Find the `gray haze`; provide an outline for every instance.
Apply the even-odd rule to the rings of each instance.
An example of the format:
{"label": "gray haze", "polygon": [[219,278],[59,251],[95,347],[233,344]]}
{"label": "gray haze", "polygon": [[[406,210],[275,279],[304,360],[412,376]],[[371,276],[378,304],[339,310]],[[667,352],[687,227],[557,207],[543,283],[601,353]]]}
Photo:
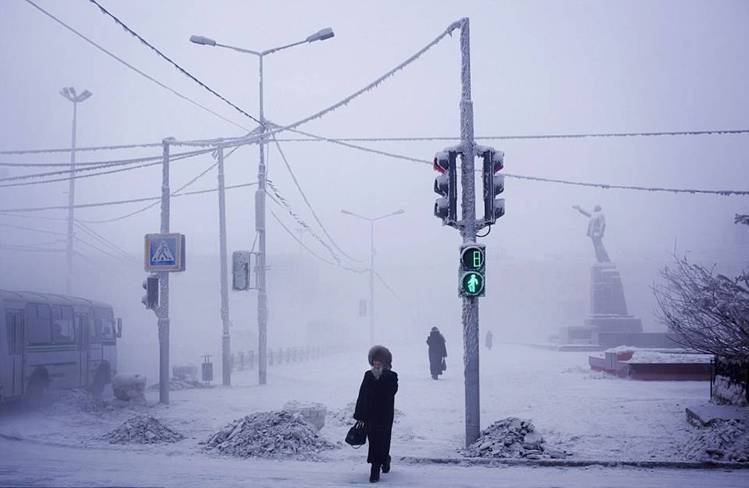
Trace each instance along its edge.
{"label": "gray haze", "polygon": [[[334,27],[336,38],[274,54],[265,60],[265,108],[267,117],[280,124],[298,120],[359,89],[418,50],[461,16],[471,18],[473,95],[477,135],[724,129],[749,128],[749,57],[749,3],[741,1],[529,2],[464,1],[460,2],[260,2],[108,1],[101,3],[164,52],[249,113],[258,114],[257,61],[253,56],[188,43],[191,34],[203,34],[224,43],[260,50],[296,41],[325,26]],[[594,260],[583,220],[570,206],[601,204],[608,219],[606,246],[621,271],[631,312],[643,318],[646,330],[658,330],[650,286],[674,252],[734,271],[746,262],[749,236],[732,222],[735,213],[747,213],[746,198],[591,189],[506,179],[507,214],[488,236],[488,294],[481,302],[482,327],[506,339],[544,337],[561,325],[578,325],[586,311],[588,266]],[[377,284],[379,339],[421,338],[432,324],[444,328],[450,346],[461,343],[456,273],[459,234],[432,217],[434,172],[428,166],[378,156],[324,143],[284,143],[283,149],[321,219],[343,249],[359,259],[368,259],[368,225],[340,213],[342,207],[364,215],[381,215],[403,207],[405,214],[377,224],[377,268],[400,298]],[[79,107],[78,146],[239,136],[244,131],[202,111],[120,65],[21,0],[0,1],[0,150],[69,146],[71,105],[57,93],[64,86],[89,89],[95,95]],[[749,189],[749,135],[605,139],[481,141],[504,151],[507,173],[619,184],[716,189]],[[458,136],[459,56],[457,36],[445,40],[380,87],[303,129],[329,137]],[[341,329],[340,337],[364,338],[367,318],[357,317],[358,300],[367,296],[367,279],[316,261],[269,218],[270,345],[303,345],[306,323],[321,319]],[[198,361],[198,354],[219,352],[217,199],[215,194],[173,199],[171,230],[188,235],[188,270],[173,280],[172,317],[175,361]],[[136,258],[123,264],[79,243],[74,293],[111,302],[125,322],[124,358],[139,357],[149,369],[156,365],[156,319],[140,305],[143,234],[158,231],[158,207],[117,223],[89,225]],[[85,1],[39,1],[41,6],[142,70],[251,130],[256,125],[198,87]],[[63,291],[64,255],[0,249],[0,288]],[[161,170],[155,167],[77,182],[77,203],[158,196]],[[253,188],[228,192],[229,250],[248,249],[254,236]],[[0,209],[66,204],[67,182],[0,190]],[[232,293],[235,349],[254,349],[255,294]],[[274,147],[269,148],[269,176],[306,222],[314,223]],[[257,148],[243,148],[227,160],[227,185],[256,180]],[[62,237],[0,226],[0,244],[64,248]],[[374,147],[427,160],[450,142],[370,143]],[[173,189],[208,167],[213,159],[204,156],[172,166]],[[1,216],[0,223],[65,232],[64,221]],[[139,204],[78,210],[80,220],[104,219],[138,209]],[[160,153],[156,150],[79,153],[79,162]],[[2,157],[4,162],[68,161],[63,154]],[[216,183],[213,170],[190,189],[212,188]],[[306,234],[303,241],[323,256],[326,251]],[[299,226],[268,202],[293,231]],[[65,211],[30,214],[63,219]],[[24,170],[8,168],[7,176],[22,174]]]}

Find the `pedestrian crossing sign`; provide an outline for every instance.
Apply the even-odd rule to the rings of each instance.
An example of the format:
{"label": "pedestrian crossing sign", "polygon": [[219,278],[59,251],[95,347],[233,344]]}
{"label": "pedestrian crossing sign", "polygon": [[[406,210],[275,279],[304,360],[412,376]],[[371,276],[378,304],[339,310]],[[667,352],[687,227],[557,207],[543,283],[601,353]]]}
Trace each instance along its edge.
{"label": "pedestrian crossing sign", "polygon": [[145,237],[145,270],[149,272],[177,272],[185,270],[185,235],[177,233],[170,234],[147,234]]}

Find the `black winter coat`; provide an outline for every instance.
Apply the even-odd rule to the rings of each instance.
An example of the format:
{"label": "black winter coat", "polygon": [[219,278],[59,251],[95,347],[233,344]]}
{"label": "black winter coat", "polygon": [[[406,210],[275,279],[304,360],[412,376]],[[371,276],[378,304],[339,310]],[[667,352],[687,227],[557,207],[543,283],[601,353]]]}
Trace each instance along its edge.
{"label": "black winter coat", "polygon": [[434,331],[430,333],[427,339],[429,359],[430,361],[430,370],[432,375],[441,375],[443,371],[442,368],[442,359],[447,356],[445,340],[441,333]]}
{"label": "black winter coat", "polygon": [[365,374],[360,389],[354,414],[354,418],[365,423],[369,445],[367,462],[381,465],[387,463],[390,457],[389,453],[390,449],[392,427],[394,416],[394,398],[398,388],[398,376],[395,372],[385,369],[377,380],[369,369]]}

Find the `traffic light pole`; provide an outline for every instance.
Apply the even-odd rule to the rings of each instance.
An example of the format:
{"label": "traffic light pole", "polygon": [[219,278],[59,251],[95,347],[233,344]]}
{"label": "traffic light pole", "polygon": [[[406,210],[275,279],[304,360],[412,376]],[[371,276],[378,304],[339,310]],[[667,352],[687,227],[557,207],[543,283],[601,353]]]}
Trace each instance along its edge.
{"label": "traffic light pole", "polygon": [[220,275],[222,334],[222,384],[228,387],[231,383],[231,353],[228,287],[227,264],[227,240],[226,229],[225,196],[224,159],[224,149],[223,145],[218,145],[218,186],[219,210],[220,244]]}
{"label": "traffic light pole", "polygon": [[[473,119],[473,106],[471,98],[470,51],[470,41],[469,18],[463,18],[461,25],[461,80],[462,84],[460,108],[462,156],[461,173],[462,199],[462,226],[461,231],[464,244],[476,243],[476,221],[475,200],[476,196],[474,164],[475,153]],[[477,297],[463,296],[462,312],[464,359],[465,415],[466,448],[478,439],[480,432],[480,395],[479,372],[479,306]]]}
{"label": "traffic light pole", "polygon": [[[159,303],[156,313],[158,320],[159,354],[159,401],[163,404],[169,404],[169,352],[169,330],[170,326],[169,311],[169,272],[163,272],[159,273]],[[169,170],[170,148],[168,139],[163,139],[163,149],[161,203],[161,216],[160,233],[165,234],[169,233],[170,221],[170,179]]]}
{"label": "traffic light pole", "polygon": [[265,215],[266,185],[265,142],[265,135],[266,129],[264,115],[263,90],[263,55],[259,54],[259,114],[260,126],[259,143],[258,188],[255,195],[255,226],[258,239],[257,273],[258,279],[258,299],[257,312],[258,334],[258,380],[260,385],[267,384],[267,315],[266,264],[266,238]]}

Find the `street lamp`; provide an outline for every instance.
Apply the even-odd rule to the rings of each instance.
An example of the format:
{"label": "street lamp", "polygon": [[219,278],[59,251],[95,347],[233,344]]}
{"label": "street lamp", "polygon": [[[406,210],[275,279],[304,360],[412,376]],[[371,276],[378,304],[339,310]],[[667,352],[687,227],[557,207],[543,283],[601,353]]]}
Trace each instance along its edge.
{"label": "street lamp", "polygon": [[370,256],[369,279],[369,315],[370,319],[369,324],[369,335],[370,345],[374,344],[374,259],[375,253],[374,238],[374,223],[389,217],[400,215],[406,212],[402,209],[399,209],[391,213],[376,217],[366,217],[344,209],[342,209],[341,213],[370,222]]}
{"label": "street lamp", "polygon": [[75,182],[75,161],[77,114],[77,105],[92,96],[92,92],[85,90],[78,95],[74,87],[65,87],[59,92],[63,97],[73,103],[72,139],[70,157],[70,170],[68,201],[68,220],[66,254],[67,273],[66,276],[66,294],[71,294],[72,290],[73,258],[74,224]]}
{"label": "street lamp", "polygon": [[260,385],[267,383],[267,312],[266,267],[266,239],[265,216],[266,175],[265,153],[264,153],[266,125],[264,114],[263,61],[265,56],[282,50],[302,44],[325,40],[334,37],[333,28],[327,27],[312,34],[300,41],[262,51],[256,51],[218,43],[213,39],[204,36],[192,35],[190,41],[199,45],[215,47],[221,47],[248,54],[252,54],[258,57],[259,63],[259,145],[258,186],[255,197],[255,227],[258,239],[258,257],[257,261],[258,277],[258,372]]}

